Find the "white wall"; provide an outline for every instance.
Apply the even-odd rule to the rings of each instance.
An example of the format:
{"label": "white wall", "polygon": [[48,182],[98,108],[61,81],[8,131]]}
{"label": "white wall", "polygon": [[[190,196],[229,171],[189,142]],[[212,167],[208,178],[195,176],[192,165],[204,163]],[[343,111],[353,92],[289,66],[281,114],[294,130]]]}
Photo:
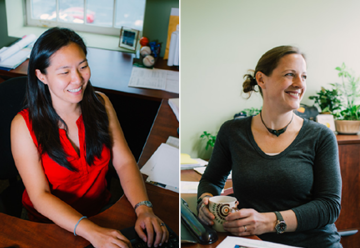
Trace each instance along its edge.
{"label": "white wall", "polygon": [[181,0],[181,8],[181,133],[181,152],[189,153],[193,157],[204,157],[202,144],[198,138],[203,131],[216,133],[223,122],[232,118],[234,114],[246,108],[253,107],[261,108],[262,102],[260,95],[254,95],[247,101],[240,94],[242,88],[243,76],[249,69],[253,69],[261,55],[273,47],[281,45],[293,45],[298,47],[306,54],[308,71],[307,91],[302,102],[309,105],[313,103],[307,96],[313,95],[323,86],[330,88],[329,83],[340,81],[334,68],[345,62],[347,66],[355,71],[356,75],[360,75],[360,1],[340,0],[235,0]]}

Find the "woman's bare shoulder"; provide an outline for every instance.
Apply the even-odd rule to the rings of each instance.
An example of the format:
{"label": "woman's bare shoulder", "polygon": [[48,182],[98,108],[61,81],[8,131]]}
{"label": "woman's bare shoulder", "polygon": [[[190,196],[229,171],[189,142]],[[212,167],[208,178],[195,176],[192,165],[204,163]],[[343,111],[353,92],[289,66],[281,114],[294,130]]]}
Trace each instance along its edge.
{"label": "woman's bare shoulder", "polygon": [[98,91],[95,91],[95,93],[101,97],[102,101],[105,106],[106,109],[108,110],[112,110],[113,108],[112,104],[110,100],[107,95],[102,92]]}
{"label": "woman's bare shoulder", "polygon": [[11,129],[17,128],[16,129],[22,128],[26,128],[26,123],[24,117],[20,114],[18,113],[13,119],[11,123]]}

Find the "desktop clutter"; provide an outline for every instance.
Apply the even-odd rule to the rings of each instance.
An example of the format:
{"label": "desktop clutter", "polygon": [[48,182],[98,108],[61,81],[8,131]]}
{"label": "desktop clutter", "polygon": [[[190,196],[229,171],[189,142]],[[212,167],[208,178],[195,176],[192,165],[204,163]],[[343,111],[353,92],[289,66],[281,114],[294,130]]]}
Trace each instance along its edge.
{"label": "desktop clutter", "polygon": [[178,26],[177,24],[176,29],[171,35],[169,48],[168,59],[167,65],[170,66],[179,66],[179,24]]}
{"label": "desktop clutter", "polygon": [[[151,41],[151,43],[147,37],[142,37],[139,42],[141,46],[140,51],[140,57],[135,63],[139,66],[145,67],[152,68],[159,57],[161,49],[161,44],[156,41]],[[175,31],[171,33],[167,63],[168,66],[179,66],[179,25],[177,25]]]}
{"label": "desktop clutter", "polygon": [[139,58],[135,59],[134,60],[134,64],[140,67],[143,67],[152,68],[159,57],[160,55],[161,48],[161,44],[156,41],[151,41],[151,43],[147,37],[142,37],[139,42],[141,46],[140,50],[140,54]]}
{"label": "desktop clutter", "polygon": [[179,194],[179,171],[178,167],[179,155],[179,139],[175,137],[170,136],[166,142],[161,144],[141,169],[140,172],[143,174],[148,176],[146,182],[165,189],[173,191]]}
{"label": "desktop clutter", "polygon": [[30,55],[32,47],[37,38],[34,34],[30,34],[25,36],[18,40],[10,46],[8,47],[4,47],[0,49],[0,69],[8,71],[17,67],[27,59]]}

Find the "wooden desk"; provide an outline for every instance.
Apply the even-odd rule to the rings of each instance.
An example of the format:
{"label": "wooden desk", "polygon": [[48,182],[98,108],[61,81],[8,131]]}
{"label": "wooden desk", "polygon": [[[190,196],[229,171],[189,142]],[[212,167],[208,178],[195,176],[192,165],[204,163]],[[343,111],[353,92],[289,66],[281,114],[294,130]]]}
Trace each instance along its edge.
{"label": "wooden desk", "polygon": [[[83,247],[88,246],[89,242],[80,237],[76,237],[71,233],[61,228],[54,224],[43,224],[24,220],[0,213],[0,247],[62,247]],[[135,97],[150,98],[161,102],[154,122],[145,144],[138,163],[140,168],[142,167],[161,143],[166,142],[169,135],[178,137],[177,132],[179,124],[167,101],[166,97],[178,97],[178,94],[168,93],[163,91],[151,90],[142,90],[136,91],[131,88],[122,92],[112,89],[109,90],[116,94],[129,94]],[[146,184],[147,193],[154,207],[154,212],[174,231],[179,235],[179,194],[148,184]],[[127,199],[124,195],[117,203],[105,211],[89,219],[102,226],[120,230],[127,227],[134,226],[136,218],[134,211]],[[26,75],[27,61],[15,70],[8,72],[1,71],[0,74],[11,77]],[[126,61],[127,55],[118,54],[117,58],[112,52],[114,60]],[[131,58],[127,63],[133,63]],[[92,69],[93,75],[95,71]]]}
{"label": "wooden desk", "polygon": [[[27,221],[1,213],[0,214],[0,247],[49,247],[57,248],[72,247],[84,247],[90,243],[77,235],[76,238],[72,233],[65,230],[54,224],[45,224]],[[161,219],[167,223],[172,230],[179,234],[179,219],[177,214],[179,210],[178,205],[178,194],[147,184],[146,186],[149,197],[154,206],[154,211]],[[134,210],[124,195],[117,203],[107,210],[95,216],[88,218],[99,225],[120,230],[127,227],[134,226],[136,218]]]}
{"label": "wooden desk", "polygon": [[339,218],[335,223],[337,228],[339,231],[354,230],[359,230],[355,235],[344,237],[342,237],[341,242],[344,248],[359,247],[360,242],[360,216],[359,212],[360,208],[360,141],[360,135],[337,135],[337,139],[339,148],[339,153],[340,165],[342,180],[342,193],[341,210]]}
{"label": "wooden desk", "polygon": [[171,108],[168,103],[168,99],[163,99],[158,112],[147,140],[145,146],[146,149],[143,149],[138,164],[141,168],[156,150],[161,144],[166,142],[166,141],[169,136],[178,137],[178,131],[179,123],[176,118]]}

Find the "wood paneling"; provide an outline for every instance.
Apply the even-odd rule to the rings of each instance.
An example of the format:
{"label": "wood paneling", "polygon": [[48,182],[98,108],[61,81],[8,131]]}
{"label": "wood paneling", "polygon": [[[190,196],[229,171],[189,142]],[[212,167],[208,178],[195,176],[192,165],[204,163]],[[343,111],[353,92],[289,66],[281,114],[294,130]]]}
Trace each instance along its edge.
{"label": "wood paneling", "polygon": [[[339,231],[350,230],[360,230],[360,212],[359,214],[360,206],[360,136],[356,135],[338,135],[337,138],[339,146],[339,153],[342,182],[342,206],[340,215],[336,223],[336,225]],[[360,247],[360,232],[352,236],[342,237],[341,242],[344,248]]]}

